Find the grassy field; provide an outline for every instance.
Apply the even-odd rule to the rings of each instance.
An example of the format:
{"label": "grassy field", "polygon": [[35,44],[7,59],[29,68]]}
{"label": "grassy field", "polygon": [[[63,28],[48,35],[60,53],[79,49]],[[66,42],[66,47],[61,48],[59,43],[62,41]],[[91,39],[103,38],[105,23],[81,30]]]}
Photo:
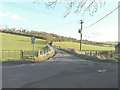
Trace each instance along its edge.
{"label": "grassy field", "polygon": [[[23,50],[21,49],[28,50],[32,50],[33,45],[31,43],[31,38],[29,37],[22,36],[10,34],[0,33],[0,34],[2,37],[2,50]],[[43,48],[44,46],[45,48],[46,42],[47,41],[39,39],[35,39],[35,50],[39,50]]]}
{"label": "grassy field", "polygon": [[108,44],[112,44],[110,45],[114,44],[118,44],[115,42],[110,41],[112,42],[108,41],[105,41],[107,42],[103,42],[101,43]]}
{"label": "grassy field", "polygon": [[[0,36],[2,36],[2,50],[23,50],[21,49],[28,50],[32,50],[32,46],[33,47],[31,43],[31,38],[29,37],[22,36],[10,34],[0,33]],[[54,45],[59,46],[66,48],[72,48],[76,50],[79,50],[79,43],[71,42],[54,42]],[[104,47],[92,45],[82,44],[82,50],[114,50],[114,47]],[[46,42],[45,40],[37,39],[35,41],[35,50],[41,50],[44,46],[45,48]]]}
{"label": "grassy field", "polygon": [[[77,50],[81,49],[80,48],[80,44],[79,43],[71,42],[54,42],[55,47],[56,46],[60,46],[64,48],[71,48]],[[113,47],[104,47],[92,45],[82,44],[82,50],[115,50],[115,48]]]}
{"label": "grassy field", "polygon": [[[1,52],[0,50],[0,52],[2,56],[0,56],[0,60],[4,61],[9,60],[20,60],[21,58],[21,51],[19,50],[24,50],[24,55],[33,55],[32,48],[33,50],[33,45],[31,43],[31,37],[28,37],[16,35],[10,34],[0,33],[1,38],[2,37],[0,41],[2,42],[0,42],[2,45],[1,44],[2,48],[0,49],[4,51]],[[42,50],[46,45],[46,41],[41,39],[35,39],[35,51]]]}
{"label": "grassy field", "polygon": [[[3,40],[0,40],[0,44],[1,43],[3,44],[1,45],[0,46],[2,46],[1,50],[6,50],[8,51],[4,51],[0,52],[1,54],[2,52],[2,57],[1,55],[0,58],[1,60],[1,56],[3,60],[1,61],[6,60],[20,60],[21,58],[21,51],[19,50],[24,50],[24,56],[26,53],[25,54],[25,50],[27,52],[28,50],[28,53],[27,54],[32,55],[33,53],[32,54],[32,49],[33,45],[31,43],[31,38],[29,37],[22,36],[10,34],[0,33],[1,38],[2,37],[1,39]],[[59,46],[66,48],[71,48],[77,50],[79,50],[79,43],[71,42],[54,42],[54,45]],[[114,50],[114,47],[103,47],[92,45],[83,44],[82,46],[82,50]],[[41,50],[46,46],[47,42],[45,40],[39,39],[35,39],[35,51]],[[16,50],[17,51],[12,51],[12,50]]]}

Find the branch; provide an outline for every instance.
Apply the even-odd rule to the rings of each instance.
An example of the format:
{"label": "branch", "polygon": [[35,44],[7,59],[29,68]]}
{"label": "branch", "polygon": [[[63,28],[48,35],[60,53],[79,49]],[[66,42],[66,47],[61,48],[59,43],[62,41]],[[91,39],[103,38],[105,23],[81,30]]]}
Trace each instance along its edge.
{"label": "branch", "polygon": [[[63,1],[67,2],[67,6],[68,4],[67,9],[65,12],[64,17],[66,17],[71,13],[72,9],[74,9],[74,13],[78,13],[79,14],[82,10],[83,12],[82,11],[83,15],[87,12],[89,12],[89,14],[93,16],[95,12],[96,13],[98,9],[99,4],[100,6],[101,7],[104,3],[105,5],[105,0],[65,0]],[[55,8],[55,7],[58,2],[58,0],[52,0],[52,1],[45,3],[48,8]],[[34,3],[39,3],[37,4],[41,3],[37,1],[39,0],[35,0]],[[77,2],[77,6],[76,4]]]}
{"label": "branch", "polygon": [[52,1],[47,3],[45,3],[47,7],[54,8],[56,6],[57,2],[57,0]]}
{"label": "branch", "polygon": [[87,0],[81,0],[77,6],[75,13],[80,13],[84,7],[87,2]]}
{"label": "branch", "polygon": [[73,5],[74,7],[75,1],[73,2],[70,0],[70,2],[68,2],[68,8],[65,13],[64,17],[67,17],[70,13],[72,9]]}

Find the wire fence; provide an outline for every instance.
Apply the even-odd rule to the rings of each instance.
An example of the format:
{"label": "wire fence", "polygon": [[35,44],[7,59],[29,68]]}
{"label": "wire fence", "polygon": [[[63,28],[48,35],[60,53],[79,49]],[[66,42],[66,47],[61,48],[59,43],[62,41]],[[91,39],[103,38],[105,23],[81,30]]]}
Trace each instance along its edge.
{"label": "wire fence", "polygon": [[21,58],[21,51],[19,50],[1,50],[0,53],[1,53],[1,57],[0,58],[3,60],[1,61],[8,60],[14,60],[12,59],[16,60],[20,60]]}
{"label": "wire fence", "polygon": [[36,57],[45,55],[53,51],[54,49],[50,46],[48,45],[41,50],[34,50],[36,51],[30,50],[0,50],[1,57],[0,55],[1,62],[2,61],[3,61],[6,60],[4,61],[9,60],[26,60],[27,59],[28,60],[32,58],[32,57]]}

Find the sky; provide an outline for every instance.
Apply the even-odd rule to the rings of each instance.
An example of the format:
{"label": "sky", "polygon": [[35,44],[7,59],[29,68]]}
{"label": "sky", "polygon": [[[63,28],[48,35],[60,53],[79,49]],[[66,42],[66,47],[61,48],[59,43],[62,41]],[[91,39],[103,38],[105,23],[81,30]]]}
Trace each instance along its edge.
{"label": "sky", "polygon": [[87,27],[97,21],[113,10],[117,7],[118,7],[118,1],[108,0],[100,6],[100,4],[97,11],[92,17],[87,11],[83,16],[82,10],[79,14],[74,13],[74,11],[76,7],[74,7],[69,15],[65,18],[64,19],[65,12],[67,9],[67,3],[65,2],[60,2],[60,1],[56,4],[55,8],[48,8],[45,4],[45,2],[39,1],[39,5],[38,3],[33,3],[34,1],[35,0],[27,2],[29,1],[24,2],[16,0],[8,0],[1,2],[0,3],[0,28],[7,26],[7,27],[21,29],[25,29],[30,31],[32,30],[36,31],[40,31],[57,34],[63,36],[70,37],[78,39],[80,38],[78,31],[81,27],[80,24],[80,20],[83,20],[83,29],[82,31],[83,35],[83,39],[85,39],[95,41],[118,41],[118,10],[115,11],[111,14],[96,24],[90,27]]}

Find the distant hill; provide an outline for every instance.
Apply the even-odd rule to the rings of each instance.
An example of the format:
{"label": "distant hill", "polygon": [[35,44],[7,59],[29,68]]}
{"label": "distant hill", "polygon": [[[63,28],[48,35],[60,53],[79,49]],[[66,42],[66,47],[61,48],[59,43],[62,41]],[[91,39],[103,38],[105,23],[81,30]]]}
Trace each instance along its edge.
{"label": "distant hill", "polygon": [[[29,37],[33,36],[39,39],[43,39],[48,41],[46,42],[68,42],[66,41],[73,42],[78,42],[79,44],[79,40],[78,40],[74,38],[62,36],[55,34],[44,32],[32,31],[28,31],[24,29],[20,30],[14,29],[16,28],[10,28],[12,29],[8,28],[6,29],[0,29],[0,32],[7,33],[11,33],[12,34],[25,36]],[[86,40],[82,40],[82,42],[83,44],[94,45],[108,47],[114,47],[115,46],[117,42],[98,42]]]}

